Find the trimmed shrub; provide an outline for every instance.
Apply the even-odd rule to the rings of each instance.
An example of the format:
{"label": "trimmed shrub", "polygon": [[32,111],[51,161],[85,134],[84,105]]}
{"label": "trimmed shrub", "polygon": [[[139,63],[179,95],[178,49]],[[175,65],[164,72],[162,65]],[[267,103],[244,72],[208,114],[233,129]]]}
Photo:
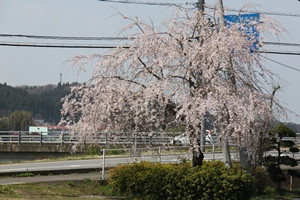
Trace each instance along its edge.
{"label": "trimmed shrub", "polygon": [[263,167],[258,166],[253,169],[252,170],[252,174],[255,180],[254,183],[254,189],[253,187],[255,195],[261,195],[265,192],[266,188],[267,187],[269,182],[270,182],[270,178],[269,178],[267,173]]}
{"label": "trimmed shrub", "polygon": [[221,162],[216,161],[212,162],[204,162],[201,168],[197,167],[191,167],[191,165],[187,163],[181,164],[164,164],[143,162],[120,166],[110,171],[110,183],[115,190],[120,193],[130,197],[136,197],[144,199],[159,200],[166,199],[177,200],[181,199],[194,200],[207,200],[220,199],[229,200],[250,199],[254,181],[254,177],[253,177],[236,165],[232,168],[228,168]]}

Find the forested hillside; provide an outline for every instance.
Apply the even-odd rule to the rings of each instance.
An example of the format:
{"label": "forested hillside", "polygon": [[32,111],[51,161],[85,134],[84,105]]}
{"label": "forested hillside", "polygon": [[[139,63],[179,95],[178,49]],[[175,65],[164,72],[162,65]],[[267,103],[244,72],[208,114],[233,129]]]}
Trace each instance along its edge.
{"label": "forested hillside", "polygon": [[8,116],[15,111],[20,110],[27,111],[32,113],[34,118],[44,119],[48,122],[54,123],[58,123],[60,119],[60,111],[62,104],[60,99],[70,92],[70,87],[71,85],[67,83],[62,85],[58,84],[59,85],[34,86],[11,87],[4,83],[5,84],[0,84],[0,118]]}

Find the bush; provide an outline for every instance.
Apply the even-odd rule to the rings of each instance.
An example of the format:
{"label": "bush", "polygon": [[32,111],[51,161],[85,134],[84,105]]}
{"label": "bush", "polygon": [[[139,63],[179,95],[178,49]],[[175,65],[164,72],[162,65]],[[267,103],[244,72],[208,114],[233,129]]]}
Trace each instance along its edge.
{"label": "bush", "polygon": [[252,169],[252,175],[253,175],[255,179],[254,184],[255,187],[253,188],[254,190],[255,195],[262,195],[265,191],[267,186],[270,181],[270,180],[267,173],[266,173],[265,169],[259,166]]}
{"label": "bush", "polygon": [[216,161],[212,162],[204,162],[201,168],[197,167],[191,167],[191,165],[187,163],[181,164],[164,164],[143,162],[120,166],[110,171],[110,183],[114,189],[118,192],[131,197],[139,197],[143,199],[149,199],[153,200],[160,199],[170,199],[174,200],[185,199],[199,199],[203,200],[222,199],[226,200],[231,199],[250,199],[254,178],[238,166],[229,169],[221,162]]}

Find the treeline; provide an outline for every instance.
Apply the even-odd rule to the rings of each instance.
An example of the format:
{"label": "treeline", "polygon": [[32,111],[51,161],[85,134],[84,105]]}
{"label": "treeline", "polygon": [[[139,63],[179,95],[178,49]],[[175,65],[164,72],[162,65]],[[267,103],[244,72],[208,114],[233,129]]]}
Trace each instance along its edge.
{"label": "treeline", "polygon": [[34,119],[43,119],[48,122],[56,124],[60,121],[60,111],[62,104],[61,99],[65,96],[70,93],[70,86],[77,83],[70,84],[68,83],[64,84],[40,86],[29,86],[15,87],[9,86],[5,83],[0,85],[0,118],[7,117],[11,114],[16,111],[26,111],[32,113]]}
{"label": "treeline", "polygon": [[33,121],[32,113],[31,112],[23,111],[15,111],[7,117],[4,117],[0,119],[0,131],[28,131],[29,126],[31,126],[35,125]]}

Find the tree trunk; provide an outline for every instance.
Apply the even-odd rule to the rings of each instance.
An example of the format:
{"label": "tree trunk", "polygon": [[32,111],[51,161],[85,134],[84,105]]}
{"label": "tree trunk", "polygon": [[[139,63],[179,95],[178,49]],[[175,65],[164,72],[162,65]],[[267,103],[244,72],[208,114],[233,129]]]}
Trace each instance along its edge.
{"label": "tree trunk", "polygon": [[251,173],[250,162],[248,157],[246,151],[245,147],[239,147],[239,155],[241,167],[246,170],[249,174]]}
{"label": "tree trunk", "polygon": [[229,146],[228,140],[226,137],[223,142],[223,148],[224,162],[227,167],[231,168],[232,166],[230,151]]}
{"label": "tree trunk", "polygon": [[204,155],[203,152],[202,152],[200,147],[194,148],[196,147],[192,147],[192,167],[196,167],[197,166],[201,167],[204,159]]}

